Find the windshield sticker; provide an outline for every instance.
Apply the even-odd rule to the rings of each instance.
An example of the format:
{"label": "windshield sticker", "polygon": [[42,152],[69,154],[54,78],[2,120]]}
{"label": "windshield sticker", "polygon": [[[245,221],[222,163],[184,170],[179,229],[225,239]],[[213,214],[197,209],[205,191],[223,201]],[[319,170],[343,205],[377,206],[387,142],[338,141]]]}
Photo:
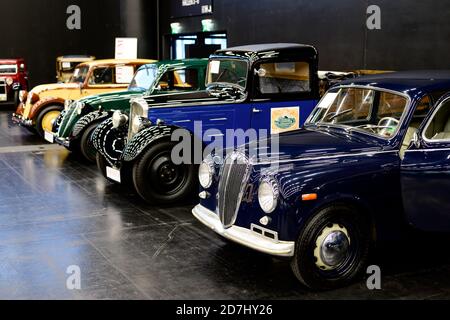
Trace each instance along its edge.
{"label": "windshield sticker", "polygon": [[71,69],[71,63],[69,62],[63,62],[62,64],[62,68],[65,69]]}
{"label": "windshield sticker", "polygon": [[285,108],[275,108],[271,109],[271,134],[278,134],[280,133],[299,129],[300,125],[300,107],[287,107]]}
{"label": "windshield sticker", "polygon": [[338,95],[338,93],[327,93],[321,101],[319,105],[317,106],[318,108],[327,109],[335,100]]}
{"label": "windshield sticker", "polygon": [[211,61],[210,64],[210,73],[213,74],[219,74],[220,70],[220,61]]}

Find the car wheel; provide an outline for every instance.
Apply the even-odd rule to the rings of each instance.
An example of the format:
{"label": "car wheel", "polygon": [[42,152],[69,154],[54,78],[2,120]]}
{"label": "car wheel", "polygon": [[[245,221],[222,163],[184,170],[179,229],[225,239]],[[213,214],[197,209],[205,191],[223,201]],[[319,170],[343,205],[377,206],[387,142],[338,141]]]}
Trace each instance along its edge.
{"label": "car wheel", "polygon": [[43,138],[45,134],[45,131],[49,132],[53,132],[53,125],[56,120],[60,114],[62,110],[62,107],[54,105],[55,106],[49,106],[43,109],[39,114],[36,120],[36,130],[41,137]]}
{"label": "car wheel", "polygon": [[99,123],[94,123],[87,127],[84,131],[81,137],[79,145],[80,154],[83,156],[83,159],[90,163],[95,163],[96,161],[96,156],[97,152],[93,145],[91,138],[92,136],[93,131],[97,128],[98,124]]}
{"label": "car wheel", "polygon": [[140,155],[133,167],[133,180],[135,188],[138,194],[146,201],[153,204],[172,204],[181,202],[187,199],[198,189],[196,176],[197,166],[188,164],[176,165],[172,162],[171,155],[172,149],[176,144],[172,142],[163,142],[150,147],[147,151]]}
{"label": "car wheel", "polygon": [[14,102],[13,102],[15,107],[17,107],[20,103],[20,97],[19,99],[20,95],[19,96],[20,91],[18,90],[16,90],[14,94]]}
{"label": "car wheel", "polygon": [[112,180],[107,177],[107,169],[106,169],[109,164],[104,156],[97,152],[96,155],[96,160],[97,166],[99,170],[106,179],[111,182],[116,183],[118,183]]}
{"label": "car wheel", "polygon": [[371,241],[371,231],[370,224],[365,217],[353,208],[343,205],[335,205],[324,209],[310,219],[302,230],[296,243],[295,255],[291,262],[292,269],[296,277],[306,286],[314,290],[327,290],[345,286],[356,280],[364,270],[367,263]]}

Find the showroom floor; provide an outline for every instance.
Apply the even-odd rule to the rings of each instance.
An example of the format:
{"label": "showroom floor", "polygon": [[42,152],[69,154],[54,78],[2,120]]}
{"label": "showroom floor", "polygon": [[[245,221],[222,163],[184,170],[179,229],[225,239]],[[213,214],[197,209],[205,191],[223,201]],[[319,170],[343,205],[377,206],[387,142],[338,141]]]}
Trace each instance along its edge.
{"label": "showroom floor", "polygon": [[[363,281],[345,289],[323,293],[309,292],[301,287],[291,273],[288,263],[224,242],[194,220],[190,212],[192,205],[173,208],[156,208],[147,206],[123,188],[106,182],[93,166],[81,165],[59,146],[45,144],[22,128],[15,127],[9,119],[11,111],[1,111],[0,119],[0,299],[292,299],[309,299],[450,298],[450,259],[448,255],[448,238],[432,239],[422,237],[409,239],[385,250],[377,260],[383,272],[382,291],[369,291]],[[67,268],[73,265],[79,266],[81,271],[81,290],[66,289]]]}

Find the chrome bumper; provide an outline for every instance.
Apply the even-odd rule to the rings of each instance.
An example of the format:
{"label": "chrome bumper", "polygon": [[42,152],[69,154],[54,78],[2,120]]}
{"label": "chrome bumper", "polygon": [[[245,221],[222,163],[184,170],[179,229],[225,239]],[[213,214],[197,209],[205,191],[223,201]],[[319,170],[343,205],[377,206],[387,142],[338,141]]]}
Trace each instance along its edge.
{"label": "chrome bumper", "polygon": [[22,115],[19,115],[15,113],[13,113],[12,116],[12,121],[17,124],[25,126],[29,126],[29,127],[33,125],[33,124],[32,120],[25,120]]}
{"label": "chrome bumper", "polygon": [[270,239],[263,236],[248,229],[236,226],[233,226],[229,228],[224,228],[217,214],[198,204],[192,211],[193,215],[202,223],[223,237],[255,250],[274,256],[287,257],[292,257],[294,254],[295,246],[295,242],[291,242],[275,240]]}
{"label": "chrome bumper", "polygon": [[54,134],[54,142],[58,144],[67,148],[71,147],[70,146],[70,140],[68,138],[64,138],[58,137],[58,136]]}

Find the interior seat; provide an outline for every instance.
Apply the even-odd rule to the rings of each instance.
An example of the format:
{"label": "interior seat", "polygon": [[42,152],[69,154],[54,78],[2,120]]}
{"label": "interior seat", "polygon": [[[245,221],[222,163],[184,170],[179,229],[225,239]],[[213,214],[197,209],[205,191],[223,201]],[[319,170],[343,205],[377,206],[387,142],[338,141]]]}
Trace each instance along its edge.
{"label": "interior seat", "polygon": [[450,118],[449,118],[444,128],[443,132],[437,133],[433,138],[433,140],[437,140],[450,139]]}

